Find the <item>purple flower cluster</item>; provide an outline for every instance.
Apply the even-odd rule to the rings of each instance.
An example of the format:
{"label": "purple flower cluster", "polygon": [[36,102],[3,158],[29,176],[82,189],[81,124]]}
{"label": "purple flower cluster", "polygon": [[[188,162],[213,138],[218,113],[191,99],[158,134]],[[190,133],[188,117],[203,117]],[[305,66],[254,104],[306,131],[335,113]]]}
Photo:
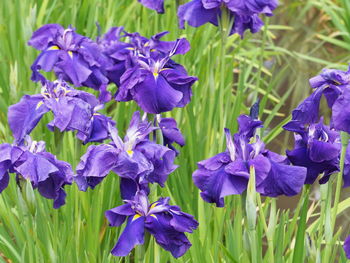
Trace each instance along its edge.
{"label": "purple flower cluster", "polygon": [[[167,32],[159,33],[149,39],[138,34],[125,32],[122,27],[113,27],[106,34],[94,41],[84,36],[77,34],[73,28],[66,29],[56,24],[47,24],[35,31],[28,44],[41,52],[32,66],[32,81],[41,83],[41,93],[33,95],[26,95],[16,104],[9,107],[8,118],[9,125],[15,139],[13,144],[0,144],[0,193],[8,186],[11,173],[16,174],[17,183],[25,179],[46,198],[54,200],[54,208],[58,208],[64,204],[66,195],[64,187],[75,182],[80,190],[94,189],[109,173],[114,172],[120,177],[120,195],[126,204],[108,211],[106,215],[112,226],[119,226],[127,219],[128,223],[116,246],[112,251],[113,256],[126,256],[136,244],[142,244],[145,230],[154,236],[158,244],[172,253],[173,257],[180,257],[188,250],[191,244],[184,233],[193,231],[199,225],[191,215],[182,212],[179,207],[169,205],[169,198],[161,198],[153,204],[149,204],[150,183],[164,187],[168,177],[178,166],[173,163],[179,152],[174,145],[184,146],[185,140],[174,119],[170,118],[162,118],[161,113],[169,111],[176,107],[183,107],[190,102],[192,94],[191,87],[198,79],[188,75],[184,67],[173,60],[173,56],[187,53],[190,49],[190,43],[184,38],[173,41],[160,40]],[[77,138],[84,144],[91,143],[77,165],[75,174],[69,164],[59,160],[52,154],[45,150],[45,142],[32,141],[29,136],[42,119],[45,114],[50,112],[53,119],[46,125],[50,131],[61,132],[74,132]],[[115,121],[100,112],[113,97],[118,101],[135,101],[145,113],[142,118],[139,110],[133,114],[129,127],[123,139],[119,135]],[[88,87],[99,91],[99,99],[92,94],[72,87]],[[49,81],[45,76],[45,72],[55,72],[57,80]],[[115,94],[111,95],[106,87],[110,84],[115,84],[118,88]],[[152,122],[147,121],[150,114],[154,114]]]}
{"label": "purple flower cluster", "polygon": [[[350,102],[350,66],[347,71],[343,71],[334,69],[324,69],[321,74],[310,79],[310,85],[313,90],[312,94],[303,101],[298,106],[292,113],[292,121],[285,125],[284,128],[295,133],[295,148],[291,151],[287,151],[288,157],[293,164],[302,166],[307,168],[306,184],[312,184],[321,175],[319,183],[323,184],[327,182],[332,174],[340,171],[340,164],[342,143],[340,137],[340,132],[350,133],[350,111],[348,106]],[[350,187],[350,146],[347,146],[344,163],[343,180],[343,187]],[[330,125],[323,125],[323,117],[320,117],[320,107],[323,96],[331,112],[330,121]],[[348,258],[350,259],[350,237],[348,237],[344,244],[344,249]]]}
{"label": "purple flower cluster", "polygon": [[[208,23],[218,26],[222,22],[221,20],[225,13],[232,24],[230,30],[230,34],[234,34],[236,33],[243,37],[245,31],[249,30],[253,33],[258,32],[264,24],[259,15],[261,14],[272,17],[274,9],[278,6],[278,0],[193,0],[178,7],[178,15],[180,28],[184,28],[186,22],[193,27],[198,27]],[[139,2],[148,8],[155,10],[159,13],[164,13],[164,0],[139,0]]]}
{"label": "purple flower cluster", "polygon": [[[295,133],[295,148],[291,151],[287,151],[287,155],[289,159],[293,164],[305,167],[307,168],[307,173],[306,184],[312,184],[320,175],[324,176],[318,181],[322,184],[328,182],[330,175],[340,171],[339,166],[341,150],[340,131],[350,132],[348,121],[348,105],[347,100],[350,100],[350,69],[346,71],[331,69],[324,69],[321,74],[310,79],[310,86],[314,89],[313,93],[302,102],[298,106],[292,113],[292,120],[284,126],[284,129]],[[324,97],[328,106],[332,112],[329,126],[323,124],[323,117],[320,117],[319,109],[322,97]],[[350,186],[350,149],[348,146],[345,161],[345,167],[343,175],[344,187]]]}
{"label": "purple flower cluster", "polygon": [[242,115],[238,117],[239,131],[233,137],[228,129],[225,130],[227,147],[226,151],[206,160],[198,162],[198,168],[193,174],[193,179],[195,184],[201,191],[201,196],[205,202],[214,203],[219,207],[224,207],[224,197],[230,195],[238,195],[247,190],[248,183],[250,176],[250,167],[254,167],[256,179],[256,191],[263,195],[273,197],[280,195],[292,196],[298,194],[303,187],[306,176],[306,168],[298,166],[292,166],[286,157],[265,149],[264,143],[257,137],[254,138],[256,129],[262,127],[262,122],[246,115]]}
{"label": "purple flower cluster", "polygon": [[173,42],[161,41],[161,39],[167,32],[160,33],[149,39],[142,36],[138,33],[126,33],[122,27],[114,27],[101,38],[95,41],[76,33],[72,27],[65,29],[61,26],[56,24],[48,24],[35,31],[28,44],[41,51],[31,68],[33,72],[32,81],[47,82],[41,71],[49,72],[53,70],[59,80],[69,82],[77,87],[86,86],[100,91],[100,102],[106,102],[111,99],[111,95],[107,90],[107,85],[114,82],[119,88],[115,96],[116,100],[121,101],[135,100],[145,112],[157,114],[171,110],[175,107],[183,107],[189,103],[192,94],[191,87],[198,78],[188,76],[184,67],[176,63],[171,59],[174,55],[187,53],[191,47],[186,39],[179,39]]}

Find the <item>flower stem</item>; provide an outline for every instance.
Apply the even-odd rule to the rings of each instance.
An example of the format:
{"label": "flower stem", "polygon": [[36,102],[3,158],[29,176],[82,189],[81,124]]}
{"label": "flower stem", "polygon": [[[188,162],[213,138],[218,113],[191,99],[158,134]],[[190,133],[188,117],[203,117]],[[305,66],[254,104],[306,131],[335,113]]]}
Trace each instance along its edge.
{"label": "flower stem", "polygon": [[256,221],[257,217],[256,208],[256,191],[255,186],[256,188],[255,179],[255,172],[254,167],[250,167],[250,178],[248,183],[246,200],[245,205],[246,203],[246,215],[247,217],[248,235],[250,243],[251,259],[251,263],[257,263],[258,261],[258,250],[256,236]]}
{"label": "flower stem", "polygon": [[338,207],[340,199],[340,194],[344,169],[346,150],[349,143],[349,137],[348,133],[344,132],[341,132],[341,139],[342,145],[340,163],[340,172],[338,173],[336,187],[335,197],[333,205],[332,224],[332,229],[334,229],[336,219],[338,210]]}
{"label": "flower stem", "polygon": [[342,146],[340,160],[340,170],[337,176],[336,187],[332,212],[331,216],[330,229],[328,229],[328,235],[326,235],[326,246],[324,258],[326,259],[330,258],[332,247],[331,248],[332,241],[331,239],[332,237],[336,221],[338,211],[338,207],[340,199],[340,195],[342,183],[342,179],[344,171],[345,158],[346,154],[347,147],[349,143],[349,134],[345,132],[341,132],[341,140]]}
{"label": "flower stem", "polygon": [[[273,239],[273,235],[274,231],[270,231],[271,227],[270,229],[270,224],[272,220],[270,220],[269,225],[269,226],[267,225],[264,212],[260,194],[259,196],[258,194],[257,199],[259,210],[259,221],[261,221],[265,232],[268,243],[268,247],[267,252],[269,260],[268,262],[270,263],[274,263],[274,254]],[[273,208],[271,205],[271,212],[270,219],[274,217],[276,216],[271,214],[275,214],[275,205]]]}
{"label": "flower stem", "polygon": [[310,185],[306,185],[303,191],[302,198],[301,196],[302,200],[303,203],[301,213],[297,230],[296,242],[295,244],[293,256],[293,263],[298,263],[303,262],[304,257],[305,239],[306,223],[307,219],[307,215],[309,198],[310,189]]}

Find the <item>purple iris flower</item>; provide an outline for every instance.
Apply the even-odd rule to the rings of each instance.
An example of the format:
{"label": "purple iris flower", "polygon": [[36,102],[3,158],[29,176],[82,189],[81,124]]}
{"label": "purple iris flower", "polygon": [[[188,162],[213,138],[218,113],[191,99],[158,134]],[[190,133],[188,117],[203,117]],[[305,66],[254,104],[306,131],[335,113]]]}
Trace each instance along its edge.
{"label": "purple iris flower", "polygon": [[326,99],[328,106],[332,111],[331,126],[338,130],[350,132],[350,108],[348,107],[350,100],[350,67],[348,71],[344,71],[332,69],[324,69],[320,75],[310,79],[310,84],[314,91],[311,95],[302,102],[292,113],[293,119],[308,124],[319,122],[319,112],[320,102],[323,94]]}
{"label": "purple iris flower", "polygon": [[131,121],[124,140],[119,137],[117,129],[109,125],[112,142],[109,144],[94,145],[89,147],[87,151],[82,157],[80,162],[77,167],[77,174],[75,178],[80,190],[85,191],[88,187],[93,188],[103,180],[107,176],[110,171],[114,171],[122,178],[121,185],[122,197],[125,199],[131,198],[137,190],[143,190],[148,191],[148,183],[157,183],[163,187],[168,175],[178,167],[174,164],[175,152],[165,146],[159,145],[149,140],[149,134],[156,129],[147,120],[141,120],[139,112],[135,112]]}
{"label": "purple iris flower", "polygon": [[101,137],[101,133],[106,133],[106,127],[101,124],[101,120],[114,124],[114,122],[106,117],[97,113],[96,110],[100,108],[99,102],[94,95],[86,92],[73,89],[67,85],[64,81],[58,81],[52,82],[46,81],[43,85],[41,94],[23,96],[20,102],[9,107],[8,114],[8,120],[10,127],[17,142],[21,143],[25,136],[31,133],[46,112],[52,111],[54,118],[48,125],[48,128],[53,131],[56,126],[61,132],[66,131],[78,131],[77,137],[85,142],[94,141],[100,141],[107,138]]}
{"label": "purple iris flower", "polygon": [[243,37],[244,32],[249,29],[253,33],[258,32],[264,23],[259,17],[260,14],[264,14],[268,16],[273,16],[273,10],[278,6],[278,0],[193,0],[180,6],[178,10],[178,15],[180,23],[180,27],[184,28],[186,21],[190,26],[197,27],[204,25],[202,24],[210,23],[218,27],[223,12],[226,12],[233,22],[232,28],[230,30],[230,34],[238,33]]}
{"label": "purple iris flower", "polygon": [[9,182],[9,173],[16,173],[17,177],[17,180],[25,179],[30,181],[34,189],[38,189],[39,193],[46,198],[54,200],[54,208],[58,208],[65,204],[65,200],[66,194],[63,186],[72,184],[73,174],[71,166],[67,163],[56,159],[56,157],[50,153],[45,151],[45,143],[42,141],[37,142],[32,140],[27,136],[25,142],[19,146],[7,144],[0,145],[0,192],[6,188]]}
{"label": "purple iris flower", "polygon": [[347,258],[350,259],[350,236],[348,236],[344,242],[343,248],[345,252]]}
{"label": "purple iris flower", "polygon": [[164,12],[164,0],[138,0],[140,3],[146,7],[154,10],[161,14],[165,13]]}
{"label": "purple iris flower", "polygon": [[185,140],[181,132],[177,126],[177,123],[175,119],[171,118],[161,118],[160,115],[158,120],[158,124],[162,132],[163,137],[164,145],[176,152],[177,156],[179,154],[178,150],[173,146],[173,143],[175,143],[181,146],[181,147],[185,145]]}
{"label": "purple iris flower", "polygon": [[255,143],[250,143],[251,138],[253,137],[257,128],[261,127],[262,122],[245,115],[241,115],[238,119],[239,127],[239,132],[232,137],[229,129],[225,129],[227,150],[211,158],[198,163],[198,168],[193,174],[193,179],[196,186],[202,191],[201,196],[205,202],[214,203],[219,207],[224,207],[224,197],[228,195],[235,195],[240,194],[246,190],[250,175],[250,167],[253,166],[255,170],[256,182],[256,190],[263,195],[274,197],[283,194],[289,196],[298,194],[303,186],[307,170],[303,167],[291,166],[286,158],[270,151],[264,149],[264,143],[257,138]]}
{"label": "purple iris flower", "polygon": [[145,231],[153,235],[157,243],[166,250],[170,252],[176,258],[181,257],[190,248],[191,244],[184,232],[192,233],[194,229],[198,228],[198,223],[193,216],[183,212],[178,206],[168,205],[170,198],[161,198],[156,202],[150,204],[147,195],[142,191],[138,191],[133,200],[126,200],[124,205],[119,206],[105,212],[105,214],[111,226],[120,226],[127,220],[127,224],[117,243],[111,252],[115,256],[127,256],[136,245],[143,245],[144,241]]}
{"label": "purple iris flower", "polygon": [[339,171],[339,161],[341,144],[340,143],[339,133],[331,129],[327,126],[323,124],[323,118],[321,121],[315,124],[305,125],[299,121],[292,121],[286,124],[283,128],[287,130],[295,133],[295,148],[292,150],[287,152],[288,159],[295,165],[302,166],[307,168],[307,174],[305,184],[313,184],[320,174],[324,174],[319,182],[322,184],[328,182],[330,175],[335,172]]}
{"label": "purple iris flower", "polygon": [[116,100],[121,101],[128,101],[134,99],[143,110],[148,113],[157,114],[171,110],[176,107],[183,107],[190,102],[192,94],[191,87],[197,79],[196,77],[188,76],[186,71],[181,65],[177,64],[170,59],[173,55],[186,53],[189,49],[189,44],[187,40],[183,39],[177,40],[172,49],[166,56],[157,56],[144,57],[137,57],[135,66],[128,68],[121,78],[121,85],[116,96]]}
{"label": "purple iris flower", "polygon": [[[113,27],[100,39],[98,41],[99,45],[105,56],[112,62],[106,66],[107,76],[110,82],[115,83],[119,88],[120,86],[121,78],[127,69],[135,67],[138,63],[139,58],[144,59],[151,57],[154,59],[164,57],[171,52],[176,42],[174,41],[166,41],[160,40],[169,32],[162,32],[153,36],[149,39],[137,33],[129,33],[125,31],[123,27]],[[181,54],[186,53],[190,47],[188,41],[184,46]]]}
{"label": "purple iris flower", "polygon": [[55,24],[48,24],[43,26],[34,32],[28,44],[41,51],[41,53],[32,66],[33,73],[32,78],[33,81],[39,81],[43,78],[39,71],[42,70],[46,72],[54,71],[58,78],[65,80],[72,83],[76,86],[86,86],[98,90],[109,82],[106,76],[105,68],[109,63],[108,58],[103,55],[98,45],[88,38],[78,34],[72,28],[64,29],[61,25]]}

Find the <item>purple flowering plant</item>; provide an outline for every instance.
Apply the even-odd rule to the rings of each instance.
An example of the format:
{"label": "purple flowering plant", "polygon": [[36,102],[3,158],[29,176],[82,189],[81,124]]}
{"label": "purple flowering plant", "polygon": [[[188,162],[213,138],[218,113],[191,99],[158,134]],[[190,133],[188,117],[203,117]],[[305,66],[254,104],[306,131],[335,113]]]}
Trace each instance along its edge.
{"label": "purple flowering plant", "polygon": [[[245,84],[252,71],[257,75],[256,93],[246,96],[251,101],[257,100],[263,87],[264,61],[246,71],[246,64],[238,54],[239,66],[233,70],[227,66],[236,66],[232,53],[236,53],[234,41],[244,37],[246,32],[258,33],[278,6],[278,0],[188,0],[175,2],[179,27],[183,30],[186,25],[196,28],[208,23],[220,28],[221,38],[218,42],[197,43],[192,61],[201,61],[197,54],[220,57],[207,59],[213,69],[203,73],[183,58],[190,56],[190,30],[176,32],[180,38],[168,42],[167,30],[146,38],[138,32],[128,33],[124,27],[112,27],[103,35],[98,24],[96,39],[81,35],[73,26],[64,27],[58,24],[47,24],[35,29],[27,44],[36,50],[36,58],[31,66],[31,79],[40,90],[25,95],[7,110],[8,124],[13,136],[13,142],[0,144],[0,181],[1,205],[8,191],[15,189],[19,199],[30,203],[31,190],[51,201],[55,209],[49,217],[59,221],[71,205],[85,217],[75,219],[79,233],[72,232],[70,240],[62,240],[75,245],[78,250],[84,247],[85,261],[170,262],[179,258],[185,262],[205,260],[239,262],[276,262],[282,259],[292,263],[303,262],[307,256],[311,261],[350,258],[350,237],[341,243],[335,231],[337,215],[346,209],[340,198],[341,190],[350,186],[349,108],[350,94],[350,70],[326,69],[309,81],[312,93],[293,110],[291,118],[270,131],[270,119],[264,120],[265,108],[256,103],[247,116],[247,108],[241,100],[254,81]],[[34,239],[40,247],[47,241],[37,238],[38,224],[42,224],[43,207],[40,203],[30,215],[38,221],[25,236]],[[134,0],[136,6],[140,4],[161,14],[169,7],[164,0]],[[295,136],[287,151],[271,143],[283,129]],[[294,213],[285,212],[277,206],[280,197],[293,201],[300,193],[300,198]],[[80,234],[94,228],[95,240],[85,240],[80,244]],[[193,71],[212,80],[207,83],[188,73]],[[320,197],[309,206],[312,194],[320,189]],[[142,7],[138,22],[144,22],[143,12],[157,16],[155,12],[146,12]],[[326,103],[331,114],[325,114],[321,103]],[[46,141],[34,139],[41,133],[46,135]],[[334,247],[345,249],[336,257]],[[16,257],[19,262],[27,257],[25,247],[22,258]],[[25,209],[19,213],[10,207],[16,214],[27,216]],[[266,25],[262,43],[268,38]],[[0,259],[4,258],[8,251],[0,251]],[[6,239],[1,231],[1,248]],[[101,249],[106,243],[111,254]],[[237,91],[234,78],[239,74]],[[50,254],[54,255],[55,247],[49,247]],[[197,89],[202,84],[211,88]],[[229,100],[233,96],[238,101],[233,103]],[[98,257],[91,250],[100,250]],[[48,260],[57,261],[52,255]],[[80,204],[77,198],[85,198]],[[187,150],[192,155],[183,155]],[[173,203],[181,203],[181,208]],[[209,93],[198,94],[205,90]]]}
{"label": "purple flowering plant", "polygon": [[[191,87],[198,79],[188,75],[184,67],[172,60],[173,56],[187,53],[190,48],[189,42],[184,38],[173,41],[160,40],[167,32],[160,33],[148,39],[137,33],[128,33],[121,27],[114,27],[95,41],[79,34],[71,27],[65,29],[59,24],[49,24],[43,26],[34,32],[28,44],[41,52],[32,65],[32,80],[41,84],[41,93],[33,95],[24,95],[19,102],[8,108],[8,122],[15,140],[12,145],[7,143],[0,145],[0,188],[1,192],[8,186],[11,174],[15,174],[19,187],[26,180],[46,198],[54,200],[54,208],[59,208],[65,204],[66,196],[65,186],[75,183],[80,191],[85,191],[89,188],[94,189],[109,174],[113,173],[119,177],[120,196],[126,204],[107,211],[106,216],[112,226],[120,226],[128,216],[128,224],[111,254],[118,256],[127,256],[136,244],[143,244],[145,230],[154,236],[158,244],[177,258],[183,255],[191,245],[184,232],[192,233],[199,225],[194,217],[181,211],[179,207],[169,205],[169,198],[162,198],[150,205],[147,196],[151,194],[151,183],[164,187],[168,178],[179,166],[174,164],[176,156],[181,152],[173,144],[184,146],[185,140],[175,120],[169,117],[162,117],[161,113],[170,111],[175,107],[183,107],[190,102],[192,94]],[[31,140],[30,135],[42,120],[44,115],[49,114],[54,118],[47,124],[48,129],[54,133],[55,141],[60,141],[64,132],[72,132],[82,144],[88,144],[86,152],[80,159],[74,173],[71,164],[58,160],[52,153],[45,151],[45,142]],[[113,95],[117,101],[125,101],[134,100],[144,112],[143,117],[138,110],[133,115],[123,140],[113,119],[102,113],[112,95],[107,89],[108,84],[117,84],[117,92]],[[99,97],[78,88],[84,86],[99,91]],[[50,82],[43,72],[53,71],[57,79]],[[153,121],[149,121],[150,114],[154,114]]]}

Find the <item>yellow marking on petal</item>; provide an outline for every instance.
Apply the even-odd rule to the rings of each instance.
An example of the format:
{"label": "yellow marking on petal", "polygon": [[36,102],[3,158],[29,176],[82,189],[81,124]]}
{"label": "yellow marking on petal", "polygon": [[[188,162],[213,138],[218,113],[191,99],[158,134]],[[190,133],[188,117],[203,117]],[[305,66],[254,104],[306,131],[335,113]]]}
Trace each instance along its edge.
{"label": "yellow marking on petal", "polygon": [[132,151],[134,150],[127,150],[128,155],[131,156],[132,156],[134,152]]}
{"label": "yellow marking on petal", "polygon": [[73,59],[73,52],[72,51],[68,51],[68,55]]}
{"label": "yellow marking on petal", "polygon": [[156,215],[152,214],[150,216],[155,218],[156,219],[157,219]]}
{"label": "yellow marking on petal", "polygon": [[100,116],[100,114],[99,113],[95,113],[92,115],[96,116]]}
{"label": "yellow marking on petal", "polygon": [[135,220],[141,217],[141,215],[137,214],[133,217],[132,221],[136,221]]}
{"label": "yellow marking on petal", "polygon": [[153,75],[156,79],[159,75],[159,73],[157,72],[153,72]]}
{"label": "yellow marking on petal", "polygon": [[164,68],[159,71],[161,72],[165,70],[169,70],[171,68]]}
{"label": "yellow marking on petal", "polygon": [[144,46],[145,47],[149,46],[149,42],[146,42]]}
{"label": "yellow marking on petal", "polygon": [[135,50],[135,48],[129,47],[125,49],[129,50]]}
{"label": "yellow marking on petal", "polygon": [[156,49],[152,49],[149,51],[153,52],[157,50]]}
{"label": "yellow marking on petal", "polygon": [[46,92],[45,92],[42,94],[49,96],[50,96],[50,94]]}
{"label": "yellow marking on petal", "polygon": [[50,47],[46,50],[60,50],[60,48],[56,45],[54,45]]}
{"label": "yellow marking on petal", "polygon": [[43,101],[41,101],[37,104],[36,109],[36,110],[40,108],[41,105],[43,105]]}
{"label": "yellow marking on petal", "polygon": [[150,208],[151,209],[158,205],[158,202],[156,202],[152,204]]}
{"label": "yellow marking on petal", "polygon": [[59,99],[59,98],[55,98],[55,99],[58,103]]}

